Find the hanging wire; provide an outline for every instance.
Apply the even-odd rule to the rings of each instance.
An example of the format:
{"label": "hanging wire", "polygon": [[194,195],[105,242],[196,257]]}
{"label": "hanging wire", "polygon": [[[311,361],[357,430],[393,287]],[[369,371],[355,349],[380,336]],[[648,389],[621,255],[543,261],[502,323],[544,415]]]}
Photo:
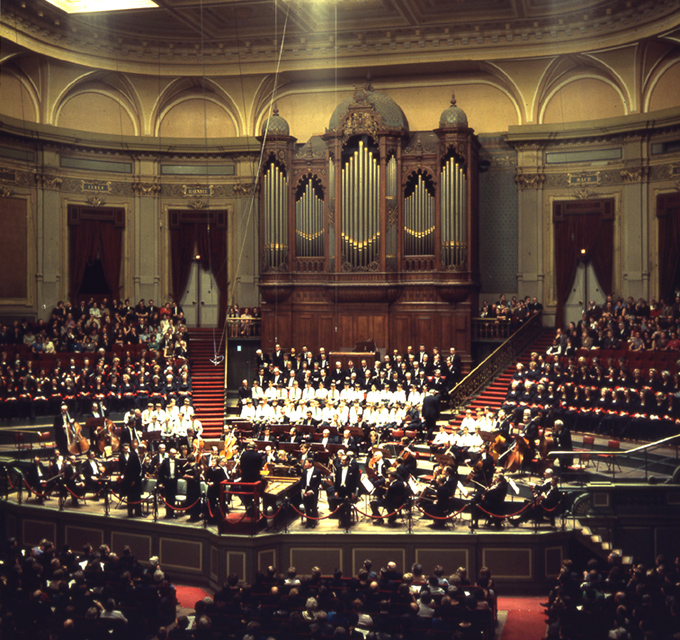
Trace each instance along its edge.
{"label": "hanging wire", "polygon": [[[245,228],[247,228],[251,222],[256,194],[260,179],[263,163],[263,159],[273,107],[275,102],[279,73],[284,46],[289,14],[289,7],[287,7],[284,25],[281,37],[281,41],[274,78],[274,84],[269,104],[268,115],[264,132],[258,161],[256,169],[245,219]],[[235,272],[239,273],[246,242],[245,237],[240,247]],[[275,11],[278,6],[278,0],[275,0]],[[235,286],[235,281],[232,287],[232,296]],[[239,44],[239,61],[240,59],[240,42]],[[239,22],[235,20],[236,25]]]}
{"label": "hanging wire", "polygon": [[[211,245],[210,198],[210,186],[209,157],[206,88],[204,23],[203,0],[200,0],[200,30],[201,44],[200,48],[201,66],[202,103],[204,120],[203,124],[204,132],[204,156],[205,178],[208,219],[206,230],[207,236],[207,255],[208,271],[211,275],[211,290],[215,281],[215,271],[212,264]],[[209,361],[215,366],[220,366],[224,360],[222,349],[223,341],[226,337],[227,326],[224,321],[218,346],[216,339],[216,326],[212,326],[213,358]],[[218,271],[225,268],[226,259]],[[198,313],[200,314],[200,303],[199,299]],[[219,292],[218,294],[218,313],[219,311]]]}
{"label": "hanging wire", "polygon": [[[337,109],[338,101],[338,25],[337,2],[334,6],[334,103]],[[333,198],[335,209],[334,215],[335,227],[334,241],[338,236],[341,223],[341,203],[338,203],[334,193]],[[337,341],[338,325],[338,284],[336,279],[335,288],[335,307],[334,311],[335,325],[335,334],[334,342]],[[340,167],[340,171],[335,170],[333,188],[337,191],[335,182],[342,179],[342,155],[340,154],[339,164],[338,158],[334,158],[334,162]],[[334,271],[337,273],[338,260],[341,258],[337,252],[333,251],[334,259]],[[339,348],[339,345],[334,344],[335,349]]]}

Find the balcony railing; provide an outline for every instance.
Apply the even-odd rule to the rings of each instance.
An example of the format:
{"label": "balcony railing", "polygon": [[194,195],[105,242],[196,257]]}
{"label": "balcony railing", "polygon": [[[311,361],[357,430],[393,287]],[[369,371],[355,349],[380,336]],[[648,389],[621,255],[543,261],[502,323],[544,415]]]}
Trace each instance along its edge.
{"label": "balcony railing", "polygon": [[524,323],[490,355],[467,375],[450,393],[450,404],[452,409],[456,409],[461,406],[482,389],[492,380],[509,366],[517,360],[520,353],[530,345],[542,332],[542,314],[538,313],[533,315]]}

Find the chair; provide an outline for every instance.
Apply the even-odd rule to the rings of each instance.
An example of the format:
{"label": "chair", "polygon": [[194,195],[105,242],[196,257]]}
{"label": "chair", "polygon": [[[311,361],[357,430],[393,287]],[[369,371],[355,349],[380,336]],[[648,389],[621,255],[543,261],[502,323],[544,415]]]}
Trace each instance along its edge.
{"label": "chair", "polygon": [[588,447],[591,451],[594,447],[595,437],[591,435],[584,435],[583,438],[583,443],[584,447]]}
{"label": "chair", "polygon": [[142,481],[142,492],[141,499],[143,502],[143,504],[146,508],[146,514],[150,513],[151,506],[153,502],[156,488],[157,484],[157,479],[153,478],[144,478]]}
{"label": "chair", "polygon": [[31,442],[26,440],[25,433],[21,432],[14,432],[14,442],[16,446],[17,451],[28,450],[32,449],[32,445]]}
{"label": "chair", "polygon": [[617,460],[617,453],[620,449],[620,441],[616,440],[608,440],[607,452],[599,453],[597,455],[597,459],[596,470],[599,470],[599,466],[600,462],[604,462],[607,467],[607,471],[614,473],[617,467],[621,472],[621,468]]}
{"label": "chair", "polygon": [[48,431],[38,432],[38,442],[40,447],[44,449],[45,448],[51,448],[53,441],[51,437],[51,433]]}

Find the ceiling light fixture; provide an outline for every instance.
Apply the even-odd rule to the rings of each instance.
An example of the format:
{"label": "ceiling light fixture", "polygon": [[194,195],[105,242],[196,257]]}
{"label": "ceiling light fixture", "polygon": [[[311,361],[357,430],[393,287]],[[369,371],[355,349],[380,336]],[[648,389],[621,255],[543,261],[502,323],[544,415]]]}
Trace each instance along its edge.
{"label": "ceiling light fixture", "polygon": [[147,8],[158,8],[157,2],[150,0],[47,0],[47,2],[69,14],[103,12]]}

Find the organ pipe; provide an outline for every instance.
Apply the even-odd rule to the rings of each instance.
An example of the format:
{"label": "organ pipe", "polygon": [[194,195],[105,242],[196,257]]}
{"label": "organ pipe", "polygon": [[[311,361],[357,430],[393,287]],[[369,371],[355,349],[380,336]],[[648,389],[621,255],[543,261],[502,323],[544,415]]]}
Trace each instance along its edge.
{"label": "organ pipe", "polygon": [[435,211],[434,198],[429,192],[422,175],[418,175],[416,183],[412,194],[405,199],[404,221],[405,225],[405,255],[431,255],[434,251]]}
{"label": "organ pipe", "polygon": [[281,169],[276,164],[272,163],[266,173],[263,181],[264,223],[264,258],[265,266],[272,268],[277,268],[285,261],[288,247],[287,242],[287,178]]}
{"label": "organ pipe", "polygon": [[442,232],[441,236],[442,248],[441,254],[444,265],[452,267],[462,267],[467,259],[467,178],[463,164],[454,157],[449,157],[442,170],[441,189],[441,222]]}
{"label": "organ pipe", "polygon": [[314,187],[313,181],[310,177],[305,184],[305,189],[296,203],[296,255],[303,257],[323,257],[323,236],[324,232],[323,211],[324,204]]}
{"label": "organ pipe", "polygon": [[376,157],[365,145],[363,141],[359,141],[358,149],[353,152],[341,173],[342,213],[342,244],[346,262],[353,268],[366,269],[379,258],[379,165]]}

